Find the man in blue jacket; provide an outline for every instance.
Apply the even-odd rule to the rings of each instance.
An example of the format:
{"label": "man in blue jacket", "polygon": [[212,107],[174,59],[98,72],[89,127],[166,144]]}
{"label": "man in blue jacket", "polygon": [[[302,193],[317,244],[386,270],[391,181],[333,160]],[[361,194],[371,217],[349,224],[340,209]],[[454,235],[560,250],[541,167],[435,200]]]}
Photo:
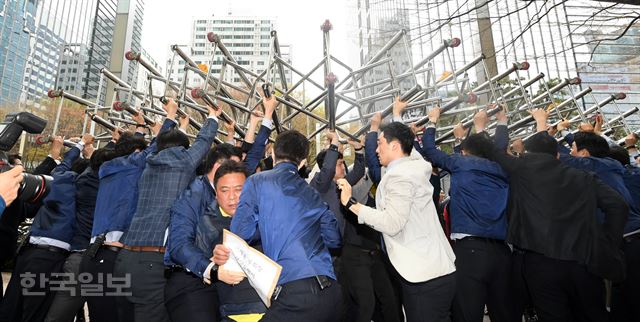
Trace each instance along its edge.
{"label": "man in blue jacket", "polygon": [[[205,166],[208,171],[206,175],[196,178],[180,197],[173,206],[169,237],[165,259],[168,280],[165,289],[165,304],[173,322],[185,320],[195,322],[215,321],[220,316],[227,319],[231,316],[265,313],[266,308],[256,293],[243,275],[220,271],[211,259],[215,245],[222,243],[223,229],[230,229],[231,219],[236,211],[241,191],[247,175],[247,171],[244,165],[238,162],[238,157],[234,155],[228,157],[214,172],[215,160],[208,160]],[[231,286],[225,288],[221,283]],[[213,194],[214,186],[217,194]]]}
{"label": "man in blue jacket", "polygon": [[[341,246],[341,238],[335,215],[321,199],[318,193],[299,176],[298,171],[306,162],[309,151],[309,143],[305,136],[295,131],[286,131],[279,134],[274,145],[274,169],[256,174],[248,178],[245,184],[236,213],[232,220],[231,230],[242,238],[250,242],[260,240],[265,254],[282,266],[282,271],[273,296],[271,306],[261,321],[339,321],[342,294],[334,273],[328,248],[336,248]],[[214,261],[216,265],[224,265],[230,253],[225,247],[217,247],[214,251]]]}
{"label": "man in blue jacket", "polygon": [[[487,159],[493,145],[488,135],[483,131],[488,120],[485,111],[480,111],[474,119],[477,133],[469,136],[461,142],[462,153],[450,155],[436,148],[435,140],[436,124],[440,116],[440,108],[436,107],[429,110],[429,122],[423,136],[423,150],[427,158],[433,165],[451,173],[451,180],[449,212],[451,220],[451,238],[454,242],[453,249],[456,255],[456,294],[453,305],[453,321],[482,321],[486,304],[492,321],[510,321],[510,286],[511,252],[505,241],[507,229],[506,211],[508,195],[508,176],[498,164]],[[501,148],[506,150],[506,144]],[[506,123],[499,126],[506,127]]]}
{"label": "man in blue jacket", "polygon": [[[571,151],[561,144],[558,145],[560,156],[560,160],[571,167],[594,173],[601,180],[620,194],[629,206],[629,214],[624,231],[624,237],[628,237],[637,235],[640,236],[640,209],[635,205],[632,197],[624,182],[623,175],[625,171],[622,165],[617,161],[609,157],[609,147],[607,142],[604,138],[597,134],[592,132],[579,131],[575,135],[570,133],[565,134],[565,140],[571,147]],[[557,126],[560,131],[568,129],[569,121],[563,121]],[[603,216],[602,212],[598,212],[599,220],[603,221]]]}
{"label": "man in blue jacket", "polygon": [[70,245],[70,253],[64,262],[63,267],[65,281],[69,281],[73,287],[56,292],[55,296],[46,318],[44,322],[72,321],[77,313],[84,315],[83,307],[85,302],[81,287],[77,284],[83,253],[89,245],[96,199],[99,183],[98,171],[101,164],[112,156],[114,143],[110,142],[105,147],[94,151],[90,145],[83,152],[83,156],[89,159],[89,165],[76,179],[76,225]]}
{"label": "man in blue jacket", "polygon": [[93,143],[93,136],[86,134],[78,144],[66,153],[63,161],[56,167],[52,173],[54,179],[51,185],[51,191],[43,201],[43,204],[36,215],[31,230],[28,243],[19,255],[0,310],[0,321],[42,321],[45,317],[53,299],[53,293],[51,289],[56,284],[50,283],[53,273],[61,273],[63,263],[68,254],[75,227],[76,203],[76,188],[75,183],[78,173],[85,169],[72,167],[85,147]]}
{"label": "man in blue jacket", "polygon": [[[218,294],[215,286],[208,286],[217,280],[216,269],[210,259],[214,245],[221,243],[222,229],[230,229],[231,216],[234,215],[242,185],[249,174],[253,173],[264,152],[266,142],[273,128],[272,115],[278,102],[274,97],[264,101],[265,113],[255,144],[251,144],[243,164],[239,164],[244,152],[239,148],[226,143],[220,144],[210,150],[204,162],[204,175],[196,178],[177,200],[172,207],[166,253],[164,259],[168,281],[165,290],[165,305],[172,320],[207,321],[215,320],[218,315]],[[260,313],[265,311],[264,306],[255,293],[256,305],[245,305],[235,306],[231,303],[225,303],[221,312],[223,316],[240,313],[245,308],[247,312]],[[245,139],[253,142],[255,128],[263,115],[253,113],[250,118],[250,126]],[[221,187],[215,184],[219,182],[217,172],[222,168],[225,177]],[[232,177],[236,179],[233,186],[227,186],[225,182]],[[226,283],[235,283],[240,281],[221,278]],[[233,161],[226,168],[222,167],[229,160]],[[248,284],[240,288],[252,288]],[[220,294],[221,298],[226,298],[227,294]],[[238,165],[243,168],[238,171]]]}
{"label": "man in blue jacket", "polygon": [[[169,321],[169,316],[164,304],[164,291],[165,283],[163,259],[165,250],[165,243],[168,230],[170,209],[178,196],[196,176],[195,172],[213,143],[218,127],[218,117],[222,110],[209,107],[209,116],[202,126],[193,144],[189,146],[188,136],[176,128],[162,133],[157,137],[157,152],[150,154],[146,159],[146,165],[138,182],[138,200],[131,222],[121,239],[124,249],[119,252],[114,269],[114,276],[120,278],[131,277],[131,296],[118,297],[118,314],[121,319],[137,321]],[[170,105],[176,104],[170,101]]]}
{"label": "man in blue jacket", "polygon": [[[134,134],[127,132],[120,134],[116,131],[112,132],[115,142],[112,159],[106,162],[99,168],[98,175],[100,181],[96,199],[92,229],[90,233],[91,239],[91,244],[85,252],[80,264],[79,272],[91,275],[97,284],[98,275],[103,277],[100,283],[104,291],[104,296],[90,296],[86,298],[89,309],[89,314],[92,321],[111,321],[116,320],[117,306],[114,294],[116,283],[107,280],[113,273],[116,257],[123,245],[120,240],[123,233],[129,225],[136,206],[138,193],[138,180],[146,164],[146,157],[157,149],[155,138],[147,147],[144,137],[144,128],[138,127]],[[177,110],[177,105],[170,103],[164,107],[168,115],[160,127],[159,123],[151,129],[154,136],[175,126],[174,120]]]}

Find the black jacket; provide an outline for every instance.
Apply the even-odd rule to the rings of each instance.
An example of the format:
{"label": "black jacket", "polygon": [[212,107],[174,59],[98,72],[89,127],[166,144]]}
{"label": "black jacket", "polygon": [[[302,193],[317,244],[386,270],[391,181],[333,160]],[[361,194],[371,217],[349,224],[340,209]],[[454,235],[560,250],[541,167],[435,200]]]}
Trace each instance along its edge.
{"label": "black jacket", "polygon": [[88,248],[91,235],[95,208],[99,184],[99,180],[98,171],[93,170],[90,166],[85,171],[76,178],[76,228],[71,243],[71,250],[82,250]]}
{"label": "black jacket", "polygon": [[[628,214],[628,207],[620,195],[590,173],[568,167],[549,154],[528,153],[519,158],[511,157],[503,151],[495,149],[490,158],[499,163],[510,176],[510,192],[508,212],[508,229],[507,240],[514,245],[525,250],[536,252],[555,259],[576,261],[587,266],[592,273],[611,280],[620,280],[624,278],[624,259],[619,247],[622,239],[623,230]],[[603,224],[598,224],[596,216],[596,208],[602,209],[606,217]]]}

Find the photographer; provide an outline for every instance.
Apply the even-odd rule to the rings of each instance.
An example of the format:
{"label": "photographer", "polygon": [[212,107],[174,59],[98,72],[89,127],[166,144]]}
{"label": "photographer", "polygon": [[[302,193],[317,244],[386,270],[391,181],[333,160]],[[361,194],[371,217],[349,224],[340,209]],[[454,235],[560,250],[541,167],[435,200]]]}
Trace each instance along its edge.
{"label": "photographer", "polygon": [[93,136],[87,134],[83,136],[82,141],[66,153],[63,161],[56,167],[52,173],[54,180],[51,185],[51,191],[43,201],[43,204],[36,215],[27,244],[23,250],[19,253],[11,279],[7,288],[7,292],[0,308],[0,321],[37,320],[43,320],[53,299],[49,286],[52,274],[61,272],[63,263],[69,251],[71,241],[75,227],[75,202],[76,192],[75,183],[78,173],[82,173],[88,165],[88,160],[78,160],[82,151],[93,142]]}
{"label": "photographer", "polygon": [[22,166],[17,166],[9,171],[0,174],[0,196],[3,198],[0,198],[0,217],[7,206],[9,206],[16,198],[18,193],[18,189],[23,179],[22,173],[24,169]]}
{"label": "photographer", "polygon": [[[19,226],[28,218],[33,218],[42,204],[42,200],[40,199],[35,202],[30,202],[22,200],[18,200],[5,207],[4,212],[0,212],[0,268],[7,261],[13,259],[16,255],[17,244],[19,232],[18,231]],[[49,154],[36,168],[32,174],[37,175],[49,175],[58,164],[64,146],[62,137],[55,137],[51,144]],[[19,155],[16,154],[7,156],[10,165],[15,167],[22,168],[22,163]],[[19,180],[23,181],[23,176],[20,176]],[[0,283],[0,291],[2,290],[2,283]],[[0,299],[2,298],[2,292],[0,292]],[[5,181],[0,179],[0,184]],[[55,160],[52,156],[56,157]]]}

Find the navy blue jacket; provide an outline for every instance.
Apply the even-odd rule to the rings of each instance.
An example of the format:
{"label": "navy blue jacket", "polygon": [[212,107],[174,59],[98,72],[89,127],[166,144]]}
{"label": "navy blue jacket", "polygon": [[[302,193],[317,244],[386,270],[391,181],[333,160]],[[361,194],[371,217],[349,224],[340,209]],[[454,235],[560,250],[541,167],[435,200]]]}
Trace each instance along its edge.
{"label": "navy blue jacket", "polygon": [[[213,187],[206,176],[198,176],[180,196],[176,201],[171,209],[171,215],[167,245],[167,251],[164,257],[165,266],[180,266],[202,278],[204,272],[209,264],[215,245],[222,243],[223,229],[230,229],[231,217],[222,216],[214,195]],[[267,310],[255,290],[251,286],[246,278],[239,285],[229,286],[222,282],[215,283],[219,291],[221,316],[251,313],[263,313]]]}
{"label": "navy blue jacket", "polygon": [[236,212],[231,222],[231,231],[247,241],[255,241],[260,239],[265,254],[283,267],[278,284],[281,284],[318,275],[325,275],[335,279],[331,257],[327,248],[337,248],[341,246],[341,238],[335,215],[321,199],[319,194],[299,176],[297,166],[288,162],[276,164],[273,170],[266,171],[250,176],[245,183]]}
{"label": "navy blue jacket", "polygon": [[435,141],[435,128],[431,127],[426,129],[423,135],[423,149],[426,156],[434,165],[447,171],[451,174],[451,187],[449,192],[451,199],[449,206],[451,218],[451,232],[502,240],[506,239],[507,226],[506,211],[509,191],[508,176],[497,163],[487,159],[473,156],[465,156],[458,154],[449,155],[436,148]]}
{"label": "navy blue jacket", "polygon": [[76,187],[75,182],[78,174],[70,170],[74,161],[77,160],[81,152],[77,147],[72,147],[65,155],[63,161],[52,171],[53,181],[50,187],[50,191],[43,201],[43,204],[36,215],[31,230],[31,236],[44,237],[55,239],[66,243],[70,243],[73,236],[75,227],[76,205]]}
{"label": "navy blue jacket", "polygon": [[89,245],[93,224],[93,220],[99,186],[99,180],[98,171],[94,170],[89,166],[85,171],[76,178],[76,230],[71,243],[71,251],[86,249]]}
{"label": "navy blue jacket", "polygon": [[624,183],[630,194],[633,200],[633,208],[640,209],[640,169],[629,165],[624,168],[625,170],[623,176]]}
{"label": "navy blue jacket", "polygon": [[230,219],[221,216],[215,197],[213,187],[206,176],[198,176],[180,196],[173,205],[171,209],[171,218],[169,228],[169,235],[167,243],[167,251],[164,257],[165,266],[180,266],[202,278],[204,271],[210,263],[210,258],[216,244],[222,243],[222,231],[217,228],[219,220],[226,220],[230,225]]}
{"label": "navy blue jacket", "polygon": [[[572,167],[593,173],[602,181],[621,195],[629,207],[629,215],[624,230],[624,234],[640,229],[640,208],[637,207],[629,191],[626,186],[623,178],[625,171],[624,167],[616,160],[610,158],[582,157],[574,157],[569,154],[569,150],[559,143],[560,160],[564,163]],[[601,222],[604,220],[604,214],[598,210],[598,217]],[[572,138],[570,137],[566,138],[567,143],[572,143]]]}
{"label": "navy blue jacket", "polygon": [[[146,159],[149,154],[154,153],[157,149],[155,138],[143,151],[137,152],[108,161],[102,164],[99,170],[99,187],[97,196],[92,230],[91,235],[93,237],[112,231],[120,231],[124,232],[128,228],[136,208],[138,196],[138,181],[146,164]],[[169,120],[165,120],[160,132],[163,132],[175,126],[176,122]]]}
{"label": "navy blue jacket", "polygon": [[170,209],[177,198],[195,177],[195,170],[211,147],[218,130],[218,121],[211,118],[207,118],[192,145],[187,149],[181,146],[171,147],[149,155],[146,160],[146,165],[138,182],[138,189],[139,193],[136,208],[128,229],[123,236],[123,244],[131,246],[164,246],[166,230],[169,224]]}
{"label": "navy blue jacket", "polygon": [[376,185],[380,182],[381,178],[381,166],[376,152],[377,146],[378,132],[369,132],[365,137],[365,157],[367,168],[368,168],[369,176]]}
{"label": "navy blue jacket", "polygon": [[[216,228],[220,220],[225,223],[225,228],[229,229],[231,219],[220,215],[215,196],[215,192],[206,176],[197,176],[175,202],[171,209],[167,247],[164,260],[166,266],[179,265],[201,277],[204,271],[208,265],[214,246],[222,242],[222,230]],[[261,126],[254,144],[247,154],[245,164],[249,173],[253,173],[263,154],[265,146],[271,131],[267,126]]]}
{"label": "navy blue jacket", "polygon": [[260,162],[264,157],[264,151],[270,135],[272,130],[266,126],[262,125],[259,130],[254,142],[251,148],[247,153],[244,162],[245,165],[249,174],[250,175],[255,173],[257,167]]}

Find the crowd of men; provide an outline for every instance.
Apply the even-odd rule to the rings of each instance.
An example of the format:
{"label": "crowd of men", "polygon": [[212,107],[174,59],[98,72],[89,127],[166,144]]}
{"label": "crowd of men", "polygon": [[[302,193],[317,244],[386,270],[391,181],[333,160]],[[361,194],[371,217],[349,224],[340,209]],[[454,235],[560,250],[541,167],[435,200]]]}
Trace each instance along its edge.
{"label": "crowd of men", "polygon": [[[94,138],[86,133],[62,157],[63,141],[59,136],[52,143],[50,155],[33,172],[54,177],[48,197],[36,204],[15,200],[22,172],[18,155],[9,160],[16,167],[0,175],[0,261],[15,260],[12,276],[0,302],[0,321],[73,321],[82,318],[85,304],[91,321],[463,321],[480,322],[487,313],[492,321],[522,321],[524,316],[542,321],[640,321],[640,178],[636,135],[628,135],[623,148],[601,134],[601,118],[572,132],[568,121],[549,127],[546,110],[531,110],[538,133],[510,144],[505,111],[497,114],[494,136],[488,134],[489,118],[483,109],[474,115],[474,133],[458,124],[454,130],[456,142],[451,154],[437,147],[435,136],[441,108],[430,108],[426,128],[403,125],[401,116],[408,103],[395,99],[392,122],[383,125],[379,112],[371,120],[371,129],[362,141],[348,141],[355,161],[347,167],[343,147],[336,132],[326,132],[327,146],[315,156],[314,170],[308,170],[309,141],[295,130],[279,132],[271,148],[267,148],[274,125],[272,118],[278,103],[273,96],[262,101],[263,112],[253,112],[243,141],[233,139],[234,124],[224,124],[230,135],[215,145],[221,111],[212,107],[193,143],[186,134],[189,118],[177,118],[178,104],[169,99],[164,121],[147,128],[142,114],[135,115],[136,132],[113,132],[113,141],[94,151]],[[221,268],[232,255],[221,239],[226,228],[283,267],[268,308],[244,275]],[[23,244],[17,245],[18,225],[29,217],[34,221]],[[446,180],[446,199],[440,184]]]}

